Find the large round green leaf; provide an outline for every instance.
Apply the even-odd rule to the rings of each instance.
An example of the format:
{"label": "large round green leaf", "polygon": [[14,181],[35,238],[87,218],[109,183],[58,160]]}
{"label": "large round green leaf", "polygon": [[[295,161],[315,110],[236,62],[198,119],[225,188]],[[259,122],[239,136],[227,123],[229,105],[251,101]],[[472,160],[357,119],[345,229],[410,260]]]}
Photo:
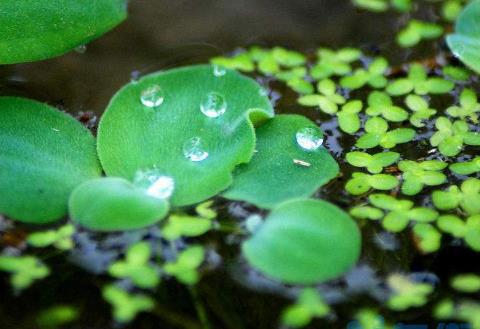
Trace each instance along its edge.
{"label": "large round green leaf", "polygon": [[[127,85],[118,92],[111,101],[101,121],[98,134],[98,149],[100,160],[108,176],[119,176],[131,180],[138,171],[155,169],[175,179],[175,191],[172,197],[172,203],[177,206],[192,204],[206,199],[215,195],[229,186],[232,180],[231,172],[237,164],[249,161],[254,151],[255,141],[254,129],[251,120],[255,123],[273,115],[273,110],[261,87],[253,80],[231,70],[220,71],[210,65],[204,65],[175,69],[146,76],[139,81]],[[218,109],[217,117],[211,117],[204,114],[201,109],[202,105],[208,108]],[[192,149],[191,156],[184,156]],[[195,141],[200,141],[199,145],[195,145]],[[206,102],[210,98],[210,103]]]}
{"label": "large round green leaf", "polygon": [[325,201],[308,199],[310,200],[296,200],[285,202],[273,210],[260,227],[242,246],[243,253],[248,261],[252,266],[268,276],[291,284],[313,284],[335,278],[350,269],[358,259],[361,247],[361,237],[357,226],[347,214],[336,206]]}
{"label": "large round green leaf", "polygon": [[480,12],[480,0],[475,0],[467,5],[457,19],[455,27],[455,34],[447,35],[447,43],[454,55],[458,57],[462,62],[478,73],[480,73],[480,26],[479,22]]}
{"label": "large round green leaf", "polygon": [[69,201],[69,206],[70,216],[72,220],[82,226],[93,230],[102,231],[113,231],[139,229],[151,225],[165,217],[169,209],[169,205],[167,200],[162,198],[161,199],[150,196],[142,189],[135,186],[125,179],[109,177],[110,178],[99,178],[85,182],[74,190]]}
{"label": "large round green leaf", "polygon": [[91,133],[72,117],[49,106],[38,102],[26,99],[13,97],[0,97],[0,213],[21,221],[35,223],[51,222],[64,216],[67,211],[67,204],[70,193],[76,186],[89,179],[97,177],[102,173],[96,156],[95,141]]}
{"label": "large round green leaf", "polygon": [[127,14],[126,7],[126,0],[48,0],[44,1],[34,0],[1,0],[0,5],[0,64],[8,64],[41,60],[57,56],[65,53],[96,38],[111,29],[125,19]]}
{"label": "large round green leaf", "polygon": [[234,184],[224,193],[224,197],[229,199],[246,201],[263,208],[271,208],[280,203],[289,199],[304,197],[309,197],[321,186],[337,176],[339,169],[338,164],[323,146],[310,150],[304,149],[297,141],[297,137],[303,137],[299,133],[305,128],[317,131],[316,138],[323,139],[323,135],[317,126],[307,118],[297,115],[279,115],[257,128],[257,151],[254,155],[251,162],[237,168],[234,173]]}

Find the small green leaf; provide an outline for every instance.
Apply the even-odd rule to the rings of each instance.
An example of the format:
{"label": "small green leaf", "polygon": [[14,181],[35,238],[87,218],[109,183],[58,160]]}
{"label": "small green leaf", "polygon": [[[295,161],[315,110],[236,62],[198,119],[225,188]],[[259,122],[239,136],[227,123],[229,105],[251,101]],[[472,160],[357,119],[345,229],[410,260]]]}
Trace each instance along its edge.
{"label": "small green leaf", "polygon": [[[360,252],[360,236],[358,228],[348,215],[335,206],[327,202],[319,200],[295,200],[283,203],[273,210],[253,236],[244,242],[242,246],[243,253],[250,264],[264,274],[287,283],[304,284],[316,283],[335,278],[347,271],[357,260]],[[319,253],[323,257],[318,257]]]}
{"label": "small green leaf", "polygon": [[479,291],[480,291],[480,276],[471,273],[469,274],[463,274],[457,275],[451,279],[451,287],[458,291],[468,293],[475,293]]}
{"label": "small green leaf", "polygon": [[374,88],[382,88],[386,86],[387,82],[386,78],[384,76],[388,68],[388,63],[386,59],[382,57],[376,57],[370,64],[367,69],[360,68],[354,71],[351,75],[342,77],[340,81],[340,85],[344,88],[351,89],[359,89],[367,84]]}
{"label": "small green leaf", "polygon": [[29,235],[27,239],[27,243],[32,246],[37,248],[46,247],[52,245],[61,250],[67,250],[72,249],[74,245],[73,242],[72,237],[75,232],[75,229],[73,225],[68,224],[68,225],[63,226],[56,230],[51,230],[40,232],[36,232]]}
{"label": "small green leaf", "polygon": [[352,100],[343,105],[341,111],[337,112],[338,123],[341,130],[349,134],[354,134],[359,130],[361,125],[360,118],[358,113],[361,112],[363,106],[362,101],[358,100]]}
{"label": "small green leaf", "polygon": [[154,300],[146,295],[140,294],[131,295],[120,288],[113,285],[107,285],[102,290],[103,298],[111,304],[113,308],[113,315],[116,321],[123,323],[127,323],[132,321],[136,317],[138,313],[152,310],[154,307]]}
{"label": "small green leaf", "polygon": [[408,112],[398,106],[394,106],[390,96],[383,92],[377,91],[373,91],[368,97],[368,103],[369,107],[367,108],[366,113],[371,116],[376,116],[380,115],[387,120],[393,122],[400,122],[408,119]]}
{"label": "small green leaf", "polygon": [[480,157],[475,157],[474,159],[470,161],[462,162],[455,163],[450,165],[450,170],[455,173],[461,175],[469,175],[475,173],[480,172]]}
{"label": "small green leaf", "polygon": [[460,206],[468,215],[480,214],[480,180],[475,178],[470,178],[462,183],[460,189],[456,186],[451,186],[445,191],[434,191],[432,194],[432,200],[435,206],[436,207],[441,210],[447,210],[454,209]]}
{"label": "small green leaf", "polygon": [[151,253],[150,245],[146,242],[139,242],[129,247],[126,256],[125,261],[117,261],[111,264],[108,270],[109,274],[114,277],[123,279],[127,278],[131,280],[133,284],[140,288],[153,288],[157,286],[159,282],[159,275],[155,269],[151,266],[148,263]]}
{"label": "small green leaf", "polygon": [[174,214],[169,217],[168,221],[162,230],[162,234],[165,239],[170,240],[174,240],[180,238],[181,236],[190,237],[200,236],[210,230],[212,226],[212,221],[206,218],[183,215],[176,215]]}
{"label": "small green leaf", "polygon": [[[132,230],[142,228],[153,224],[161,220],[167,215],[169,208],[168,202],[165,198],[157,197],[155,193],[151,189],[145,190],[121,178],[101,178],[89,181],[75,189],[70,198],[69,209],[72,220],[82,226],[93,230],[102,231]],[[154,182],[153,188],[157,187]]]}
{"label": "small green leaf", "polygon": [[436,24],[421,21],[417,20],[410,20],[407,26],[401,31],[399,33],[397,37],[397,42],[400,46],[405,48],[414,46],[424,39],[433,39],[437,38],[443,34],[443,28]]}
{"label": "small green leaf", "polygon": [[437,172],[444,169],[449,164],[436,160],[429,160],[418,163],[410,160],[399,161],[399,168],[403,173],[403,178],[402,193],[406,195],[413,195],[418,194],[422,190],[424,186],[436,186],[446,182],[447,178],[443,173]]}
{"label": "small green leaf", "polygon": [[11,273],[10,283],[16,290],[22,290],[27,288],[32,285],[35,281],[43,279],[50,274],[49,268],[34,256],[23,256],[19,257],[11,256],[0,256],[0,270]]}
{"label": "small green leaf", "polygon": [[234,184],[222,195],[229,199],[246,201],[263,208],[271,208],[281,202],[294,198],[307,197],[313,194],[318,188],[337,176],[339,169],[338,165],[329,153],[321,144],[323,140],[323,135],[313,122],[303,117],[296,115],[279,115],[257,128],[257,152],[250,163],[238,167],[234,174]]}
{"label": "small green leaf", "polygon": [[370,173],[377,174],[381,172],[383,168],[391,165],[396,162],[399,158],[401,154],[394,152],[384,152],[371,155],[367,153],[357,151],[353,151],[346,154],[346,158],[347,162],[353,166],[358,167],[366,167]]}
{"label": "small green leaf", "polygon": [[436,251],[440,248],[441,240],[442,235],[435,229],[432,225],[424,223],[418,223],[413,227],[413,232],[415,236],[418,241],[418,246],[423,253],[431,253]]}
{"label": "small green leaf", "polygon": [[387,282],[393,293],[390,297],[387,304],[390,309],[397,311],[403,311],[412,307],[420,307],[427,303],[427,296],[433,292],[433,286],[427,283],[417,283],[402,275],[398,274],[393,274],[388,277]]}
{"label": "small green leaf", "polygon": [[11,0],[2,0],[2,10],[0,14],[0,64],[9,64],[42,60],[61,55],[102,35],[123,21],[127,15],[127,2],[123,0],[100,0],[96,1],[84,0],[78,0],[74,3],[68,0],[51,0],[47,1],[25,0],[21,1]]}
{"label": "small green leaf", "polygon": [[329,306],[325,303],[317,291],[312,288],[304,288],[300,294],[295,304],[288,307],[283,311],[282,318],[282,323],[287,326],[296,328],[305,326],[314,318],[322,318],[329,314],[330,310]]}
{"label": "small green leaf", "polygon": [[373,207],[365,206],[359,206],[352,208],[350,211],[350,215],[357,218],[363,219],[378,220],[382,218],[383,218],[384,214],[381,210]]}
{"label": "small green leaf", "polygon": [[463,238],[466,234],[467,228],[466,224],[463,220],[458,217],[454,215],[441,215],[437,220],[437,227],[444,232],[448,233],[457,238]]}
{"label": "small green leaf", "polygon": [[27,99],[12,97],[0,97],[0,149],[2,154],[0,161],[0,212],[14,219],[25,222],[39,224],[51,222],[62,218],[67,212],[68,197],[75,187],[85,181],[100,176],[101,170],[95,151],[95,141],[90,132],[70,116],[44,104]]}
{"label": "small green leaf", "polygon": [[390,190],[394,188],[399,185],[399,181],[396,177],[384,174],[378,174],[370,175],[362,173],[353,173],[351,178],[346,184],[345,188],[350,194],[354,195],[358,195],[363,194],[367,192],[371,189],[384,190]]}
{"label": "small green leaf", "polygon": [[197,283],[199,279],[198,268],[202,263],[205,256],[205,252],[202,246],[190,246],[179,254],[176,260],[173,262],[166,263],[163,268],[166,273],[173,276],[180,282],[187,285],[192,285]]}

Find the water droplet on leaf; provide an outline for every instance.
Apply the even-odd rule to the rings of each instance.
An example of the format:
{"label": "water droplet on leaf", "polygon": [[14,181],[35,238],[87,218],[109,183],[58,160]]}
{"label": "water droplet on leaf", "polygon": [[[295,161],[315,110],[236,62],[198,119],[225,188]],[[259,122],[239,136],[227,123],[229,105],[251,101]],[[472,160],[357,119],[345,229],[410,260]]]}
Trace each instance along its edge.
{"label": "water droplet on leaf", "polygon": [[298,145],[304,149],[310,151],[318,149],[323,143],[323,139],[320,130],[312,127],[306,127],[299,130],[296,134],[296,140]]}
{"label": "water droplet on leaf", "polygon": [[146,194],[153,197],[160,199],[165,199],[170,197],[173,193],[175,185],[174,180],[172,177],[161,174],[156,168],[152,170],[140,171],[136,174],[134,181],[134,185],[145,190]]}
{"label": "water droplet on leaf", "polygon": [[215,65],[213,69],[214,74],[216,77],[220,77],[225,75],[226,73],[226,69],[220,66],[216,65]]}
{"label": "water droplet on leaf", "polygon": [[160,86],[156,85],[153,85],[142,91],[141,96],[140,98],[143,105],[150,108],[155,108],[159,106],[163,103],[164,99],[164,95],[162,90]]}
{"label": "water droplet on leaf", "polygon": [[203,147],[201,139],[198,137],[193,137],[186,141],[183,146],[183,152],[185,157],[190,160],[194,162],[197,162],[205,160],[209,155],[209,154]]}
{"label": "water droplet on leaf", "polygon": [[220,116],[225,113],[227,106],[224,98],[221,94],[214,92],[209,92],[205,97],[200,105],[200,109],[203,114],[211,118],[215,118]]}
{"label": "water droplet on leaf", "polygon": [[85,45],[81,45],[74,48],[74,51],[78,53],[78,54],[82,54],[86,53],[87,49],[87,46]]}

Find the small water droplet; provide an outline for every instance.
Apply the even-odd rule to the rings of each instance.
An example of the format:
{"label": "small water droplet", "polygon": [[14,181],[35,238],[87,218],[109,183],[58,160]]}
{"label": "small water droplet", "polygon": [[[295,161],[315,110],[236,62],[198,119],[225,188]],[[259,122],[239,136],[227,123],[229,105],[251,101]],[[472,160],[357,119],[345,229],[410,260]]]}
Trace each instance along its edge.
{"label": "small water droplet", "polygon": [[221,94],[214,92],[210,92],[205,96],[200,105],[200,109],[202,113],[208,117],[213,118],[219,117],[224,114],[227,108],[227,105],[224,98]]}
{"label": "small water droplet", "polygon": [[199,162],[205,160],[209,155],[209,154],[203,147],[201,139],[198,137],[193,137],[186,141],[183,146],[183,152],[185,157],[190,160],[194,162]]}
{"label": "small water droplet", "polygon": [[74,51],[80,54],[85,54],[87,50],[87,46],[85,45],[81,45],[74,48]]}
{"label": "small water droplet", "polygon": [[306,150],[310,151],[318,149],[323,143],[323,139],[320,130],[312,127],[306,127],[299,130],[296,134],[296,140],[299,146]]}
{"label": "small water droplet", "polygon": [[163,91],[160,86],[156,85],[153,85],[149,87],[142,91],[141,96],[140,98],[143,105],[150,108],[154,108],[158,107],[162,104],[164,100],[164,96]]}
{"label": "small water droplet", "polygon": [[225,68],[218,65],[214,65],[213,70],[213,72],[216,77],[220,77],[225,75],[226,74],[226,70]]}
{"label": "small water droplet", "polygon": [[153,197],[160,199],[165,199],[170,197],[173,193],[175,185],[174,180],[172,177],[164,175],[157,169],[149,169],[151,170],[138,171],[135,177],[134,181],[134,185],[145,190],[146,194]]}

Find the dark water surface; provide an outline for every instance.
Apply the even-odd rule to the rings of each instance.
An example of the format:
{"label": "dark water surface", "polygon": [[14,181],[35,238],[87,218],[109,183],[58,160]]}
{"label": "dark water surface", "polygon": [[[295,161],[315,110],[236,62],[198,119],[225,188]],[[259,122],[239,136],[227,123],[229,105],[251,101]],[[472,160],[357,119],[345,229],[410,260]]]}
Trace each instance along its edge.
{"label": "dark water surface", "polygon": [[[265,46],[279,45],[311,53],[319,46],[333,47],[356,46],[372,54],[380,53],[394,64],[435,55],[442,46],[429,44],[413,51],[399,51],[394,42],[394,34],[407,17],[395,13],[375,14],[357,11],[347,0],[310,0],[306,1],[268,0],[219,0],[187,1],[131,0],[129,19],[110,33],[88,45],[85,53],[73,52],[61,57],[37,63],[0,67],[0,95],[19,95],[47,102],[74,114],[91,111],[99,117],[112,95],[133,76],[193,63],[207,62],[209,58],[254,44]],[[201,240],[211,248],[209,263],[217,269],[206,272],[200,284],[192,291],[171,280],[161,285],[155,297],[159,304],[152,314],[142,314],[129,328],[141,329],[182,328],[201,328],[196,307],[204,308],[213,328],[226,329],[256,329],[279,328],[278,319],[283,307],[289,304],[296,290],[263,279],[250,272],[238,257],[239,236],[214,231]],[[109,278],[92,274],[120,254],[127,240],[143,238],[155,241],[156,231],[149,230],[135,236],[128,235],[92,237],[82,232],[76,238],[78,247],[69,260],[89,267],[90,272],[75,266],[53,250],[46,261],[54,273],[17,297],[13,296],[4,275],[0,281],[0,329],[37,329],[34,320],[39,311],[60,303],[75,305],[81,310],[80,320],[67,328],[86,329],[112,328],[110,306],[101,299],[100,288]],[[380,228],[363,226],[364,237],[363,254],[359,268],[345,280],[320,287],[328,302],[339,303],[335,314],[326,321],[313,323],[311,328],[344,328],[357,309],[370,305],[375,306],[385,300],[387,290],[377,277],[395,271],[414,273],[428,281],[442,284],[453,272],[480,271],[480,256],[460,246],[449,245],[433,256],[422,256],[414,251],[409,232],[393,236],[382,233]],[[280,113],[301,113],[320,123],[327,135],[327,145],[341,162],[343,150],[354,144],[351,138],[340,138],[336,123],[329,117],[297,106],[294,94],[279,83],[272,88],[282,96],[276,110]],[[344,184],[352,169],[342,164],[342,176],[322,190],[318,195],[346,208],[353,202],[343,191]],[[239,203],[228,203],[218,200],[219,217],[234,223],[257,211]],[[391,314],[392,321],[430,322],[430,308],[422,308],[402,313],[401,318]],[[411,159],[427,156],[428,146],[413,148],[407,145],[396,149]],[[20,227],[3,235],[0,244],[5,246],[23,238],[25,227]],[[423,19],[436,19],[428,8],[417,15]],[[381,243],[399,247],[394,251],[378,248]],[[436,292],[438,296],[450,294],[447,288]],[[353,294],[355,287],[367,290],[362,294]],[[88,252],[89,245],[98,249],[94,252]]]}

